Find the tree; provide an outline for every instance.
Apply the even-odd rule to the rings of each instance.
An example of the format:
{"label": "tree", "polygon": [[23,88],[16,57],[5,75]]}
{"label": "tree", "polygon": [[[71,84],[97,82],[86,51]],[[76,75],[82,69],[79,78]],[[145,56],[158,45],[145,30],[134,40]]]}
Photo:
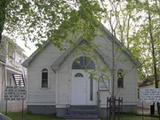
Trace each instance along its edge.
{"label": "tree", "polygon": [[[147,69],[151,65],[150,43],[148,37],[147,30],[149,33],[149,28],[147,22],[147,10],[146,1],[132,0],[124,0],[120,1],[110,0],[101,0],[101,5],[99,0],[56,0],[58,1],[49,0],[45,1],[41,0],[36,1],[20,0],[1,0],[0,3],[0,39],[3,30],[10,35],[15,36],[13,37],[21,36],[25,42],[28,39],[32,41],[38,41],[39,45],[43,43],[46,39],[50,39],[55,44],[59,47],[63,44],[65,38],[69,31],[76,35],[75,31],[82,33],[84,37],[91,40],[92,35],[95,35],[94,32],[96,28],[99,24],[102,19],[107,23],[109,30],[132,52],[135,57],[140,60],[143,65],[141,74],[145,77],[151,75],[153,69]],[[152,20],[153,28],[153,37],[155,40],[155,45],[156,49],[155,51],[156,55],[156,59],[159,56],[158,51],[160,51],[159,38],[159,24],[158,20],[160,15],[160,4],[158,0],[156,0],[153,2],[149,1],[150,7],[149,7]],[[70,39],[66,41],[72,43],[74,42]],[[156,60],[156,64],[158,64],[158,60]],[[149,50],[150,52],[145,52]]]}
{"label": "tree", "polygon": [[155,88],[158,88],[158,83],[157,68],[157,61],[156,63],[157,59],[156,61],[155,47],[155,41],[153,37],[153,30],[152,21],[150,9],[149,3],[147,0],[148,13],[148,17],[149,29],[149,33],[151,46],[152,50],[151,48],[152,56],[153,66],[154,72],[155,86]]}
{"label": "tree", "polygon": [[[4,22],[2,24],[3,26],[5,21],[5,26],[1,28],[1,32],[2,31],[4,27],[5,32],[11,35],[18,35],[16,36],[22,35],[26,41],[26,39],[28,39],[32,41],[37,41],[40,43],[47,39],[53,40],[53,41],[57,46],[61,46],[59,45],[64,41],[60,41],[67,35],[68,30],[73,32],[75,29],[80,31],[85,35],[83,36],[89,37],[89,34],[94,31],[96,26],[98,25],[98,21],[100,21],[102,10],[99,5],[98,0],[67,0],[69,1],[63,0],[56,0],[58,1],[49,0],[45,1],[41,0],[36,1],[20,0],[12,0],[3,6],[4,11],[3,16],[5,16],[5,19],[1,20]],[[2,6],[5,3],[3,2],[2,2]],[[61,33],[63,30],[63,34]],[[6,0],[1,0],[4,1]]]}
{"label": "tree", "polygon": [[8,0],[1,0],[0,3],[0,42],[1,44],[2,34],[4,26],[5,20],[6,9],[5,9],[8,3]]}
{"label": "tree", "polygon": [[[131,0],[128,1],[124,0],[120,1],[110,0],[109,1],[105,1],[104,4],[103,4],[107,12],[105,13],[106,21],[104,22],[108,23],[108,27],[113,34],[130,50],[136,59],[137,59],[142,63],[142,67],[139,69],[141,76],[142,80],[146,79],[147,76],[151,76],[155,70],[151,67],[154,63],[158,64],[159,63],[158,58],[159,54],[158,52],[160,47],[159,44],[159,17],[160,11],[159,13],[160,8],[159,1],[149,1],[149,7],[147,7],[147,1]],[[148,9],[150,11],[151,17],[150,24],[149,26],[148,13]],[[153,60],[152,50],[153,51],[155,51],[155,59]],[[149,39],[151,38],[155,39],[153,40]],[[150,33],[152,34],[147,34]],[[154,48],[153,46],[154,43]],[[158,65],[153,65],[156,66]],[[156,68],[158,67],[153,67]]]}
{"label": "tree", "polygon": [[[155,75],[156,86],[157,88],[157,69],[158,60],[160,48],[160,24],[159,20],[160,16],[160,2],[157,0],[153,1],[149,0],[150,1],[144,0],[145,1],[137,0],[101,0],[101,2],[98,0],[40,0],[35,1],[31,0],[13,0],[9,1],[5,0],[0,0],[0,40],[3,29],[6,33],[16,36],[22,35],[25,41],[28,39],[32,41],[37,41],[42,44],[46,39],[52,40],[52,42],[60,48],[64,42],[74,43],[73,39],[69,38],[65,39],[69,32],[76,36],[77,32],[84,36],[85,39],[90,40],[94,37],[96,29],[99,26],[102,19],[108,24],[108,27],[113,34],[131,51],[135,58],[139,59],[143,63],[140,72],[144,79],[148,76],[153,74],[153,70]],[[114,58],[114,49],[113,50],[113,60]],[[114,61],[113,63],[113,71],[114,69]],[[113,80],[114,78],[114,70],[113,72]],[[114,42],[112,47],[114,48]]]}
{"label": "tree", "polygon": [[149,76],[154,75],[155,81],[155,86],[157,89],[158,85],[158,69],[158,65],[157,67],[158,61],[160,40],[160,25],[159,20],[160,16],[159,12],[160,8],[160,2],[156,0],[154,1],[148,0],[144,0],[146,1],[140,1],[132,3],[133,7],[139,14],[139,16],[143,16],[144,21],[140,23],[142,24],[141,25],[138,30],[138,31],[133,37],[134,40],[138,39],[139,43],[142,43],[140,44],[141,50],[140,49],[141,57],[138,57],[142,60],[143,64],[143,67],[142,72],[143,70],[146,74],[147,72],[146,77]]}

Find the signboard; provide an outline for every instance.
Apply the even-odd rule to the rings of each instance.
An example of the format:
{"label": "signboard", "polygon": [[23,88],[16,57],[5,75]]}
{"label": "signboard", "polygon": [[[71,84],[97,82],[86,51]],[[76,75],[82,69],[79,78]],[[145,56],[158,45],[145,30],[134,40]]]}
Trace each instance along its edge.
{"label": "signboard", "polygon": [[11,101],[18,100],[25,100],[26,98],[26,91],[25,87],[11,86],[7,86],[4,93],[4,99],[7,100]]}
{"label": "signboard", "polygon": [[158,88],[142,88],[144,89],[140,89],[139,94],[140,92],[139,96],[140,94],[140,99],[141,101],[150,102],[160,102],[160,89]]}
{"label": "signboard", "polygon": [[110,88],[110,80],[99,80],[99,89],[102,90],[109,90]]}

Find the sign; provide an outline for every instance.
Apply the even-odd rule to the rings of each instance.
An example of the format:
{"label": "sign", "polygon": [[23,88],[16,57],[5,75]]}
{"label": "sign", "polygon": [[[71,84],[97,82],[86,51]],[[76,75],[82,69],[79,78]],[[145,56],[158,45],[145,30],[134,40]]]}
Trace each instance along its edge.
{"label": "sign", "polygon": [[16,100],[14,101],[19,100],[25,100],[26,98],[26,88],[25,87],[13,86],[7,86],[4,93],[4,99],[6,100],[13,101]]}
{"label": "sign", "polygon": [[150,102],[160,102],[160,89],[158,88],[142,88],[144,89],[140,89],[139,94],[140,92],[140,99],[141,101]]}
{"label": "sign", "polygon": [[102,90],[109,90],[110,88],[110,80],[99,80],[99,89]]}

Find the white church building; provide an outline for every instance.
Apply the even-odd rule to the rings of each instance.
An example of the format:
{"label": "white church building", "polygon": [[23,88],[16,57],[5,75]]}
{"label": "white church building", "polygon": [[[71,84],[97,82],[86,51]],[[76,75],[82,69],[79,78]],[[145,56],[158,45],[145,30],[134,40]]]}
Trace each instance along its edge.
{"label": "white church building", "polygon": [[111,97],[112,88],[113,84],[112,83],[112,44],[114,41],[115,47],[115,76],[114,89],[116,97],[123,97],[123,112],[135,112],[137,104],[137,82],[139,79],[137,68],[138,68],[139,64],[132,56],[128,50],[104,27],[99,30],[104,34],[95,37],[93,41],[88,41],[83,39],[83,36],[80,36],[76,41],[74,45],[64,51],[61,51],[57,48],[49,41],[44,44],[42,48],[35,51],[23,64],[27,69],[28,75],[28,83],[27,87],[28,91],[27,100],[27,107],[28,111],[33,113],[48,114],[55,114],[58,116],[65,116],[70,108],[75,107],[90,108],[94,107],[98,107],[100,111],[100,115],[103,116],[105,115],[107,101],[107,97]]}

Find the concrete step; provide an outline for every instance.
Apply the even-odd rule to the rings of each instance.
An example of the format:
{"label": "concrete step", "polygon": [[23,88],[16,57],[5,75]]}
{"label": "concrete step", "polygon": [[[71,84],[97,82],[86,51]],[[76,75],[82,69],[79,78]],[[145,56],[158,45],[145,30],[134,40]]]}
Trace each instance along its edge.
{"label": "concrete step", "polygon": [[69,107],[72,109],[97,109],[97,106],[93,105],[73,105]]}
{"label": "concrete step", "polygon": [[98,112],[98,110],[70,110],[69,113],[74,114],[79,114],[77,113],[82,114],[97,114]]}
{"label": "concrete step", "polygon": [[98,117],[98,115],[96,114],[84,114],[78,113],[76,114],[70,114],[66,115],[65,119],[66,118],[71,119],[97,119]]}
{"label": "concrete step", "polygon": [[69,112],[78,113],[78,112],[81,113],[91,113],[96,114],[98,110],[97,106],[72,106],[69,108]]}
{"label": "concrete step", "polygon": [[97,118],[98,119],[77,119],[72,118],[68,119],[65,120],[69,120],[101,120]]}
{"label": "concrete step", "polygon": [[82,120],[80,119],[87,120],[97,120],[98,118],[98,111],[97,106],[70,106],[69,110],[68,108],[68,113],[65,118],[67,118],[67,120],[71,119],[74,120]]}

